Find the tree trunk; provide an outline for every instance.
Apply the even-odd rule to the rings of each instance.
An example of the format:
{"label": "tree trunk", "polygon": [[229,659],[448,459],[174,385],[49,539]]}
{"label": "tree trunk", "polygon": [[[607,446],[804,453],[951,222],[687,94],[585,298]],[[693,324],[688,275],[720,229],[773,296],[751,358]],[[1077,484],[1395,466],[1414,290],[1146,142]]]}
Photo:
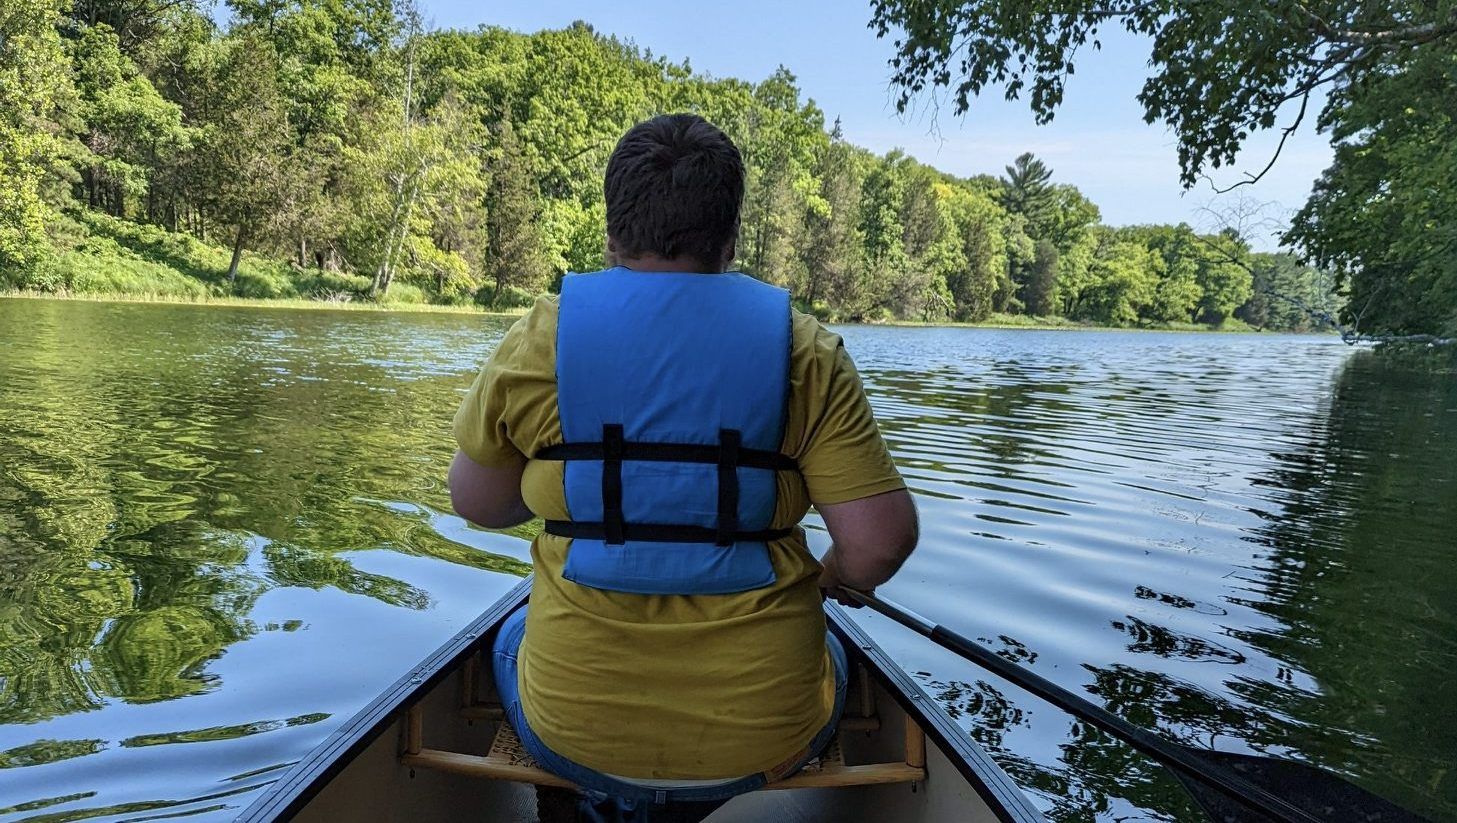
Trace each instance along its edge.
{"label": "tree trunk", "polygon": [[243,226],[239,225],[233,249],[228,272],[228,281],[230,285],[235,284],[238,270],[245,243],[245,230]]}

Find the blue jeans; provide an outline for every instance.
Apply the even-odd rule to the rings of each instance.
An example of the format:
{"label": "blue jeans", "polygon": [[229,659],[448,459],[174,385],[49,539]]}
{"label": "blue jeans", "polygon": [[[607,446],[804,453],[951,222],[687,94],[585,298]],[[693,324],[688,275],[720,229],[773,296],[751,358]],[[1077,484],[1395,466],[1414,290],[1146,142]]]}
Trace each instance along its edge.
{"label": "blue jeans", "polygon": [[[525,631],[527,607],[523,605],[503,622],[493,648],[493,674],[506,716],[525,748],[542,768],[576,784],[589,792],[637,804],[656,804],[723,800],[761,788],[767,781],[765,774],[756,774],[722,784],[690,788],[656,789],[619,780],[583,766],[550,750],[528,727],[521,705],[517,675],[517,656]],[[835,705],[830,721],[812,740],[805,758],[791,770],[796,771],[820,753],[833,739],[844,703],[848,680],[848,662],[842,644],[831,634],[827,634],[826,643],[834,667],[835,683]]]}

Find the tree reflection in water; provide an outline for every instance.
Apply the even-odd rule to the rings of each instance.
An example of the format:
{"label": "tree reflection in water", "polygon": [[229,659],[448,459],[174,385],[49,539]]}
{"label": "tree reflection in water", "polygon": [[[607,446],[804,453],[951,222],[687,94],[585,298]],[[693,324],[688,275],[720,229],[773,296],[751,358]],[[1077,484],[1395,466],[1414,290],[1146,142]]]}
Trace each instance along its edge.
{"label": "tree reflection in water", "polygon": [[[30,723],[101,708],[113,701],[142,704],[207,692],[223,685],[209,667],[232,645],[269,629],[249,619],[261,595],[283,587],[331,588],[406,609],[426,609],[432,597],[409,581],[358,569],[345,553],[380,548],[520,575],[524,564],[449,541],[430,528],[429,512],[446,508],[439,470],[449,450],[448,423],[459,379],[400,374],[353,356],[331,361],[313,340],[301,347],[290,343],[339,328],[308,314],[271,314],[260,324],[217,322],[222,316],[188,309],[26,303],[3,315],[6,353],[0,371],[0,724]],[[108,747],[104,740],[38,740],[0,753],[0,769],[76,758]],[[163,740],[220,739],[298,724],[296,718],[159,734]],[[380,347],[380,318],[364,319],[359,344]],[[384,503],[411,489],[417,502],[405,513]],[[134,736],[115,745],[141,745]],[[104,329],[104,344],[89,332]]]}
{"label": "tree reflection in water", "polygon": [[[1138,584],[1132,597],[1209,618],[1200,634],[1178,630],[1145,614],[1109,620],[1110,629],[1125,636],[1123,661],[1106,665],[1083,664],[1081,680],[1038,670],[1079,688],[1122,717],[1188,745],[1287,757],[1322,765],[1435,820],[1457,818],[1457,723],[1457,616],[1457,531],[1450,526],[1457,507],[1457,366],[1449,355],[1359,352],[1341,370],[1323,413],[1298,448],[1272,455],[1272,468],[1248,481],[1262,490],[1253,525],[1239,536],[1257,548],[1257,562],[1231,568],[1224,592],[1173,592]],[[1040,793],[1056,820],[1203,819],[1174,778],[1153,762],[1086,724],[1068,719],[1059,764],[1024,756],[1031,711],[1046,715],[1052,709],[1020,693],[1014,702],[988,681],[944,680],[922,671],[923,683],[1019,781]],[[1037,649],[1006,635],[981,641],[1016,663],[1036,663]],[[1189,664],[1218,667],[1223,674],[1184,679]],[[1268,621],[1234,621],[1227,617],[1234,607],[1252,610]]]}

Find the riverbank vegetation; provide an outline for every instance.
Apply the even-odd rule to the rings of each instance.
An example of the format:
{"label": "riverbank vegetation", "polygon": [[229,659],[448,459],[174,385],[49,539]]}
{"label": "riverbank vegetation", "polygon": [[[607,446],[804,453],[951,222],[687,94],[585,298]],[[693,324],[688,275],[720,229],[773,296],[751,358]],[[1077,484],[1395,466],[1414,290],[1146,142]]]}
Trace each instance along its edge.
{"label": "riverbank vegetation", "polygon": [[800,305],[831,320],[943,322],[1025,317],[1029,323],[1175,327],[1245,323],[1258,328],[1310,330],[1316,313],[1338,309],[1329,276],[1286,255],[1254,253],[1234,229],[1204,235],[1186,226],[1101,226],[1099,208],[1029,153],[1014,159],[1003,175],[957,179],[896,151],[882,157],[850,144],[784,68],[759,83],[711,77],[580,25],[528,35],[497,29],[426,32],[414,7],[385,0],[264,2],[229,0],[223,27],[199,3],[15,0],[1,14],[0,81],[0,288],[194,299],[222,296],[513,307],[555,286],[564,272],[601,268],[604,222],[600,176],[617,137],[635,121],[663,111],[694,110],[723,127],[743,150],[750,177],[737,265],[746,272],[789,288]]}

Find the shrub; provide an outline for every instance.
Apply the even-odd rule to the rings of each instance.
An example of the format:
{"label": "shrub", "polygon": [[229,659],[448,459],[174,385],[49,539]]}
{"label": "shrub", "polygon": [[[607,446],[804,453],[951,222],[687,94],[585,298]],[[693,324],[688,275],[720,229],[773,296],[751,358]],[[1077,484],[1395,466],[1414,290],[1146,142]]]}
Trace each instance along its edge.
{"label": "shrub", "polygon": [[492,305],[495,292],[494,285],[488,284],[479,288],[474,294],[474,302],[481,306],[498,310],[521,308],[528,308],[534,303],[537,295],[509,285],[502,291],[499,298]]}
{"label": "shrub", "polygon": [[384,305],[397,304],[422,304],[428,302],[427,297],[423,290],[416,286],[408,283],[395,282],[391,284],[387,292],[379,298],[378,302]]}

